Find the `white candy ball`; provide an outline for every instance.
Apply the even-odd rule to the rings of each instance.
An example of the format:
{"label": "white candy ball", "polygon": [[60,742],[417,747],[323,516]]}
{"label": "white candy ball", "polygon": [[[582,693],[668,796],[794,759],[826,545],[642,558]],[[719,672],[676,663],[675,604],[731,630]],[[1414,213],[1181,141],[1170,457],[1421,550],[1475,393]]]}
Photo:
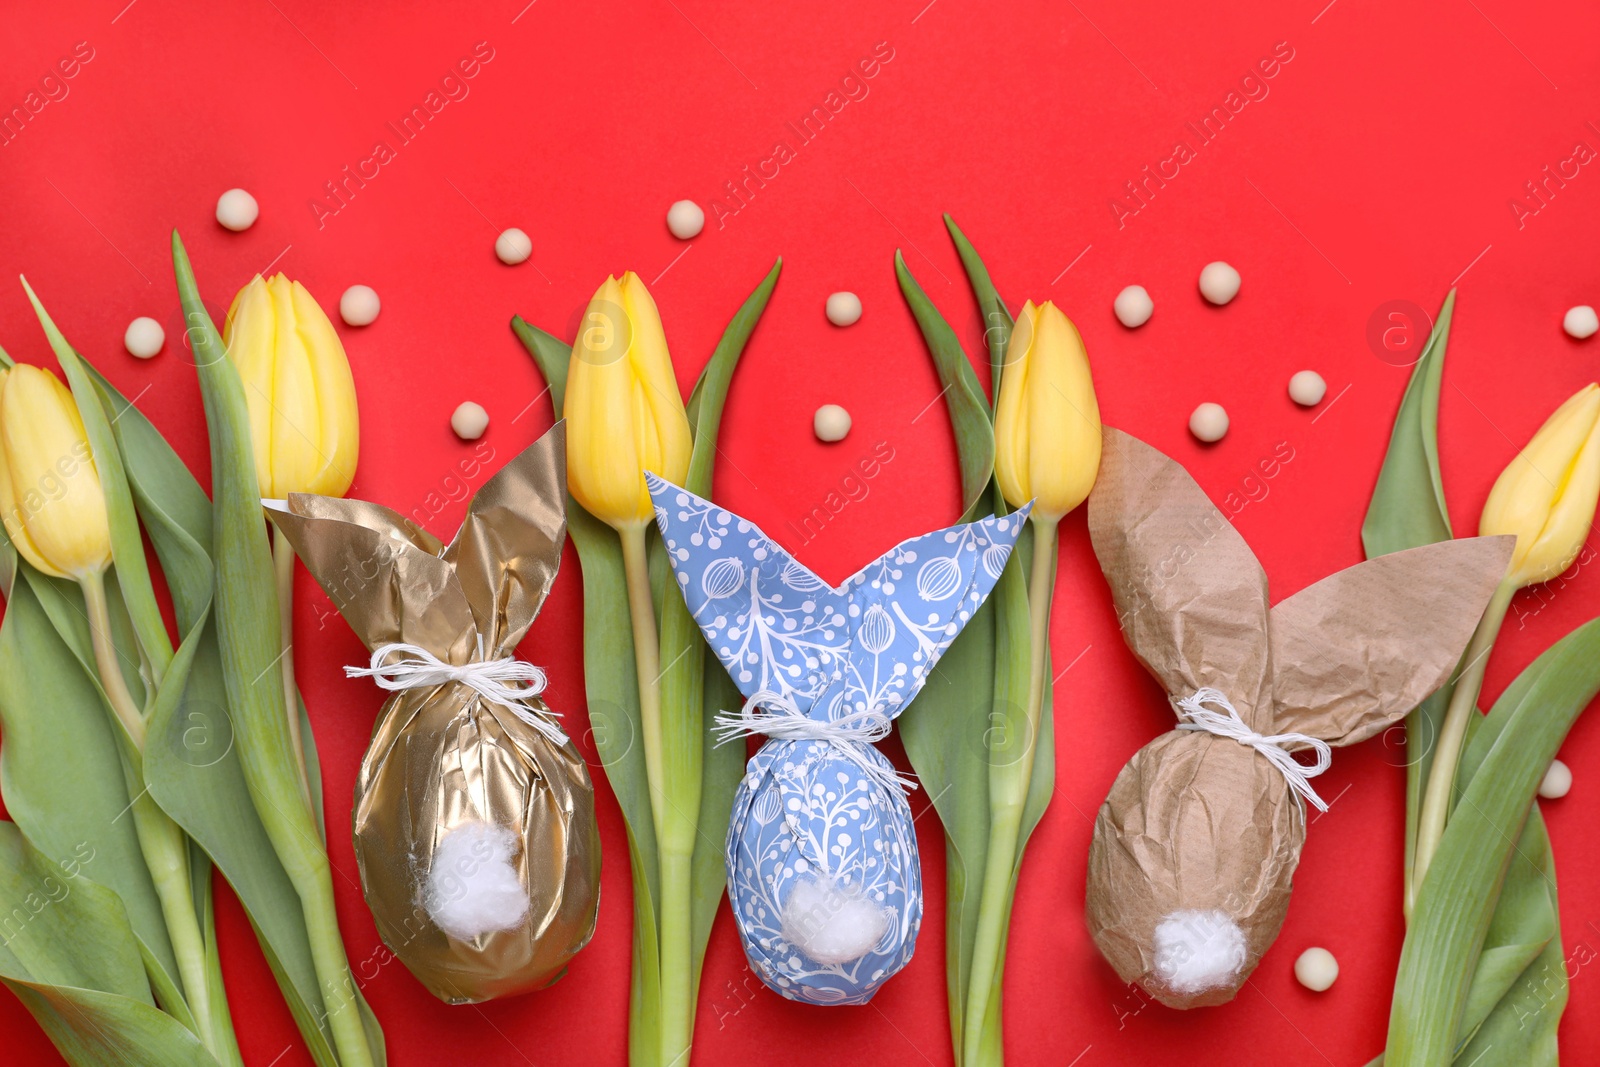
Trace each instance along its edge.
{"label": "white candy ball", "polygon": [[517,228],[508,228],[498,235],[495,244],[495,253],[502,262],[509,265],[519,264],[530,258],[532,251],[532,241],[525,232]]}
{"label": "white candy ball", "polygon": [[1304,951],[1297,959],[1294,965],[1294,973],[1297,980],[1305,987],[1317,992],[1324,992],[1333,985],[1339,975],[1339,967],[1336,959],[1330,951],[1320,947],[1312,947]]}
{"label": "white candy ball", "polygon": [[1201,441],[1209,443],[1218,441],[1227,433],[1229,426],[1229,418],[1225,410],[1221,405],[1211,402],[1206,402],[1197,406],[1191,415],[1189,425],[1192,434]]}
{"label": "white candy ball", "polygon": [[849,326],[860,320],[862,313],[862,305],[858,296],[852,292],[842,291],[831,294],[827,299],[825,307],[825,315],[831,323],[841,327]]}
{"label": "white candy ball", "polygon": [[341,317],[346,324],[353,326],[365,326],[374,322],[380,311],[380,301],[377,293],[369,286],[358,284],[350,287],[341,295],[339,309]]}
{"label": "white candy ball", "polygon": [[1214,305],[1224,305],[1231,301],[1238,293],[1241,285],[1241,279],[1237,270],[1224,261],[1215,261],[1206,265],[1202,270],[1199,277],[1199,289],[1205,299]]}
{"label": "white candy ball", "polygon": [[836,404],[826,404],[819,407],[814,414],[814,432],[817,438],[825,442],[836,442],[842,440],[850,431],[852,424],[851,417],[846,409]]}
{"label": "white candy ball", "polygon": [[485,409],[476,402],[467,401],[460,404],[453,413],[450,421],[452,429],[458,437],[464,440],[475,440],[481,437],[486,430],[489,422],[489,417]]}
{"label": "white candy ball", "polygon": [[226,228],[236,232],[248,229],[258,219],[259,207],[255,198],[244,189],[235,188],[226,191],[219,198],[216,208],[216,220]]}
{"label": "white candy ball", "polygon": [[1316,371],[1304,370],[1294,374],[1290,379],[1288,390],[1291,399],[1297,404],[1307,407],[1315,406],[1324,398],[1327,386],[1324,379]]}
{"label": "white candy ball", "polygon": [[1551,762],[1538,789],[1539,796],[1548,799],[1558,799],[1565,796],[1570,790],[1573,778],[1571,770],[1563,761],[1556,759]]}
{"label": "white candy ball", "polygon": [[1563,321],[1563,329],[1571,336],[1578,339],[1585,339],[1595,334],[1600,328],[1600,318],[1593,307],[1586,305],[1580,305],[1571,308],[1566,312]]}
{"label": "white candy ball", "polygon": [[671,205],[666,217],[667,225],[674,237],[686,241],[696,236],[702,231],[705,220],[704,212],[698,204],[690,200],[680,200]]}
{"label": "white candy ball", "polygon": [[1153,313],[1153,302],[1147,291],[1140,285],[1130,285],[1121,290],[1114,302],[1114,313],[1122,325],[1131,329],[1141,326],[1149,320]]}
{"label": "white candy ball", "polygon": [[164,344],[164,330],[160,323],[153,318],[141,316],[133,320],[126,329],[124,337],[125,347],[130,354],[141,359],[150,359],[160,352]]}

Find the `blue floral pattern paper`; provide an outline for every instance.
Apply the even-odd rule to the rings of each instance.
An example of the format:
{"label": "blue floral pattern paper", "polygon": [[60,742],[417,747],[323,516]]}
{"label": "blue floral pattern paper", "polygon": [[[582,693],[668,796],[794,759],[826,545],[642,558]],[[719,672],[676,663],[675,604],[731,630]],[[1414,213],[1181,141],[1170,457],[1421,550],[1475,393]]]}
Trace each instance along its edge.
{"label": "blue floral pattern paper", "polygon": [[[904,541],[834,589],[745,519],[652,475],[648,480],[666,549],[687,607],[742,693],[765,712],[759,721],[802,716],[832,732],[860,723],[874,724],[878,739],[921,689],[937,660],[988,595],[1002,571],[1028,512],[950,527]],[[921,875],[910,810],[891,763],[868,743],[775,735],[751,757],[734,802],[726,849],[730,901],[750,965],[768,986],[789,999],[822,1004],[865,1003],[912,955],[922,915]]]}

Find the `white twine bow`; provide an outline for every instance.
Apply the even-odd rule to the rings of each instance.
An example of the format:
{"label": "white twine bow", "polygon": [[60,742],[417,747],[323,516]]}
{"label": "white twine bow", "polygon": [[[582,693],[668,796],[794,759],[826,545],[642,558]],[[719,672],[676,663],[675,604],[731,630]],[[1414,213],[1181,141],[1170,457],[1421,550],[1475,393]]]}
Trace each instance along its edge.
{"label": "white twine bow", "polygon": [[749,697],[739,712],[721,711],[714,720],[720,744],[739,738],[758,735],[787,740],[817,740],[827,742],[862,770],[866,776],[887,790],[903,792],[917,788],[915,782],[899,774],[869,746],[888,737],[892,728],[891,718],[875,710],[858,711],[829,722],[804,715],[790,695],[761,689]]}
{"label": "white twine bow", "polygon": [[[1176,727],[1180,730],[1201,730],[1252,747],[1281,771],[1291,788],[1322,813],[1329,809],[1308,781],[1331,767],[1331,748],[1325,741],[1300,733],[1264,735],[1251,730],[1225,695],[1214,688],[1204,687],[1188,697],[1172,701],[1180,716],[1188,718]],[[1300,763],[1284,745],[1304,743],[1316,751],[1317,761],[1311,766]],[[1207,703],[1222,708],[1221,712],[1206,708]]]}
{"label": "white twine bow", "polygon": [[546,689],[547,677],[541,667],[509,657],[484,661],[482,641],[480,636],[477,660],[461,665],[448,664],[423,647],[405,642],[387,643],[373,650],[369,667],[345,666],[346,677],[370,677],[382,689],[394,691],[456,683],[469,687],[486,700],[507,708],[518,718],[557,745],[566,744],[568,737],[554,720],[557,714],[532,703],[531,699]]}

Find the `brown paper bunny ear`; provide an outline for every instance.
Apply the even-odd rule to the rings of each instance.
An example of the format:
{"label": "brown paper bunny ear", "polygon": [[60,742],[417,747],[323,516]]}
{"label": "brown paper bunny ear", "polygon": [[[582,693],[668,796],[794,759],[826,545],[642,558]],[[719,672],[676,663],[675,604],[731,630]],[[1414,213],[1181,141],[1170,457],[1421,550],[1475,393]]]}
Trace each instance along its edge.
{"label": "brown paper bunny ear", "polygon": [[1242,538],[1179,463],[1129,434],[1107,427],[1098,479],[1088,501],[1088,522],[1093,546],[1114,595],[1120,622],[1130,648],[1172,694],[1187,695],[1209,686],[1227,691],[1243,719],[1258,731],[1270,732],[1271,708],[1262,706],[1269,672],[1268,620],[1269,608],[1266,575]]}
{"label": "brown paper bunny ear", "polygon": [[513,459],[474,495],[461,529],[442,557],[453,565],[491,657],[509,654],[529,629],[555,579],[566,532],[565,505],[566,493],[565,422],[559,420],[547,433]]}
{"label": "brown paper bunny ear", "polygon": [[1483,537],[1449,541],[1382,556],[1336,573],[1276,605],[1270,613],[1276,731],[1304,733],[1340,746],[1367,739],[1401,718],[1447,680],[1508,565],[1515,537]]}

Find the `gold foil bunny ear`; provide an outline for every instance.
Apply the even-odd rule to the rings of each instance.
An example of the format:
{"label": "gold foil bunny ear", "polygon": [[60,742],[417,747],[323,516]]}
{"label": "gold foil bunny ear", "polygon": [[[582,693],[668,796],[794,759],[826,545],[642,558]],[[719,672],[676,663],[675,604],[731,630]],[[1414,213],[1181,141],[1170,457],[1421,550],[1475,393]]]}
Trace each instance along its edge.
{"label": "gold foil bunny ear", "polygon": [[1108,429],[1099,479],[1089,501],[1089,525],[1129,645],[1163,684],[1180,723],[1139,750],[1119,774],[1098,814],[1089,856],[1086,913],[1096,944],[1124,981],[1136,982],[1159,1001],[1180,1009],[1230,1000],[1273,942],[1283,922],[1306,830],[1304,803],[1325,807],[1310,783],[1331,761],[1330,747],[1370,736],[1409,711],[1447,678],[1508,564],[1511,538],[1448,541],[1353,566],[1268,610],[1265,579],[1253,555],[1179,464],[1126,434]]}
{"label": "gold foil bunny ear", "polygon": [[[451,563],[489,651],[495,655],[509,654],[526,633],[555,580],[566,531],[564,504],[566,491],[565,424],[564,420],[504,467],[474,495],[459,533],[443,555]],[[529,508],[530,501],[541,502],[537,508]]]}
{"label": "gold foil bunny ear", "polygon": [[598,901],[600,857],[591,783],[583,761],[542,702],[543,671],[511,657],[554,581],[565,533],[563,425],[559,424],[478,490],[458,536],[447,546],[395,512],[372,503],[296,495],[268,512],[373,654],[372,666],[346,669],[391,690],[361,767],[355,794],[354,839],[365,895],[385,943],[436,996],[451,1003],[474,1002],[543,987],[556,977],[593,934]]}

